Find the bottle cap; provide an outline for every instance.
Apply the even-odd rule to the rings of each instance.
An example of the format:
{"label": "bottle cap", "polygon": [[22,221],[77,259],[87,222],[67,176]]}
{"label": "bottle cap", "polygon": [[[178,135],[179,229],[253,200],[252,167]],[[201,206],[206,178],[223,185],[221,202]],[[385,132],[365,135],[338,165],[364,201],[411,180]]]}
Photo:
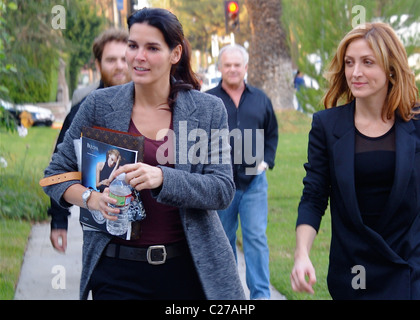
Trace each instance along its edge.
{"label": "bottle cap", "polygon": [[126,174],[125,173],[121,173],[121,174],[117,176],[118,181],[119,180],[123,180],[121,181],[125,180],[125,176]]}

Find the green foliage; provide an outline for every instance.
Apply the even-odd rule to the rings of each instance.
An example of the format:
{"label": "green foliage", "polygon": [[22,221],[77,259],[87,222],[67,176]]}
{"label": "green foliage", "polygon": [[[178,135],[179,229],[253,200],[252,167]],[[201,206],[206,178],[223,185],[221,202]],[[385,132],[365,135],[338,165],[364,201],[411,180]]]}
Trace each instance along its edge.
{"label": "green foliage", "polygon": [[[27,102],[41,102],[49,100],[51,84],[54,79],[51,78],[51,68],[57,67],[56,63],[59,53],[58,48],[62,47],[62,42],[59,34],[56,33],[51,26],[50,14],[54,0],[32,1],[14,0],[16,10],[11,10],[4,17],[4,27],[5,33],[9,35],[9,41],[6,42],[4,48],[8,63],[16,67],[16,72],[11,75],[0,75],[0,82],[4,84],[8,89],[10,99],[16,103]],[[11,1],[4,0],[10,5]]]}
{"label": "green foliage", "polygon": [[[405,0],[396,2],[391,0],[368,0],[364,1],[340,0],[335,1],[319,0],[306,1],[302,0],[283,0],[283,10],[282,22],[289,34],[290,44],[293,59],[298,69],[319,83],[319,90],[309,90],[307,97],[302,97],[315,111],[324,108],[320,102],[326,90],[326,84],[323,75],[342,37],[354,27],[352,26],[362,22],[381,21],[389,23],[399,33],[409,55],[420,49],[420,35],[404,32],[408,26],[415,22],[420,22],[420,2],[416,0]],[[361,5],[366,12],[365,21],[360,20],[361,11],[357,10],[356,5]]]}
{"label": "green foliage", "polygon": [[[193,1],[170,1],[171,8],[178,18],[183,26],[185,36],[188,38],[193,48],[206,52],[210,52],[211,35],[215,34],[224,35],[224,10],[223,1],[203,0],[197,0]],[[155,0],[151,1],[154,6],[164,6],[164,1]]]}
{"label": "green foliage", "polygon": [[[16,52],[15,62],[18,66],[18,73],[22,72],[25,74],[18,77],[8,77],[2,80],[6,87],[10,88],[9,98],[16,103],[35,102],[44,102],[49,101],[51,94],[51,88],[56,78],[52,78],[52,68],[57,68],[58,63],[58,55],[45,47],[40,47],[36,55],[27,54],[23,52],[14,51]],[[45,62],[38,63],[39,59],[43,57],[46,59]],[[24,63],[18,65],[19,60],[20,60]]]}
{"label": "green foliage", "polygon": [[[6,67],[0,68],[0,98],[6,98],[16,103],[29,102],[45,102],[55,100],[57,88],[57,72],[59,65],[58,61],[60,57],[66,60],[67,68],[70,79],[70,86],[71,92],[76,85],[78,75],[82,66],[88,63],[91,56],[91,48],[93,40],[103,28],[105,19],[102,15],[98,15],[95,0],[42,0],[38,1],[16,0],[12,1],[6,0],[1,0],[0,10],[8,13],[0,16],[0,24],[2,31],[0,46],[0,61],[4,60]],[[64,14],[66,18],[65,29],[54,28],[52,24],[53,18],[52,8],[57,5],[62,5],[65,10]],[[15,10],[5,9],[10,7]]]}
{"label": "green foliage", "polygon": [[[176,14],[183,27],[184,33],[194,50],[199,50],[203,53],[211,54],[211,39],[212,35],[216,35],[221,38],[227,36],[225,28],[224,1],[222,0],[159,0],[149,0],[152,6],[166,8],[170,10]],[[235,34],[235,42],[243,44],[247,39],[249,42],[250,29],[248,16],[244,1],[240,1],[240,13],[239,17],[240,23],[240,28]],[[208,61],[204,61],[205,66]]]}
{"label": "green foliage", "polygon": [[39,185],[39,181],[43,176],[43,172],[50,159],[58,131],[48,127],[32,127],[28,129],[28,135],[22,138],[16,133],[10,133],[0,132],[0,155],[5,158],[8,164],[6,168],[0,167],[0,220],[5,218],[16,219],[23,219],[31,221],[41,221],[47,219],[47,210],[50,204],[49,198],[43,191]]}
{"label": "green foliage", "polygon": [[[30,221],[44,221],[47,217],[47,210],[49,206],[49,199],[39,186],[38,181],[40,181],[33,176],[21,176],[14,173],[2,173],[2,181],[0,185],[0,197],[2,204],[0,211],[0,219],[9,218],[18,219],[22,219]],[[22,191],[26,191],[23,196]]]}
{"label": "green foliage", "polygon": [[28,238],[31,230],[31,226],[30,222],[18,220],[0,219],[0,300],[12,300],[14,297],[15,289],[20,273],[23,258]]}
{"label": "green foliage", "polygon": [[284,111],[277,113],[279,128],[279,141],[277,149],[276,162],[274,169],[267,172],[269,213],[268,218],[267,235],[270,252],[270,276],[272,285],[289,300],[322,300],[331,299],[327,288],[326,279],[328,268],[329,245],[331,237],[330,220],[329,211],[323,218],[322,225],[311,250],[311,259],[316,270],[317,282],[314,288],[316,294],[297,293],[292,290],[290,282],[290,275],[294,262],[295,238],[295,228],[297,216],[297,210],[303,187],[302,181],[305,174],[303,165],[307,160],[307,152],[308,134],[311,123],[311,118],[301,112],[293,111]]}
{"label": "green foliage", "polygon": [[80,0],[73,0],[72,5],[67,7],[69,11],[68,12],[66,22],[66,28],[63,32],[63,36],[68,44],[67,48],[68,54],[68,62],[67,69],[69,73],[69,92],[72,93],[77,86],[77,81],[79,73],[82,67],[89,64],[93,66],[92,44],[94,40],[107,26],[106,20],[102,15],[98,15],[98,9],[92,1]]}
{"label": "green foliage", "polygon": [[[317,89],[308,87],[301,87],[299,91],[297,93],[296,91],[296,96],[302,107],[305,112],[309,113],[313,113],[324,108],[324,107],[321,100],[322,100],[323,93],[324,92]],[[321,81],[324,79],[320,79]]]}
{"label": "green foliage", "polygon": [[[16,10],[17,7],[15,3],[11,2],[6,5],[6,3],[4,0],[0,0],[0,28],[2,31],[0,35],[0,79],[9,75],[12,73],[16,72],[16,67],[9,63],[5,52],[5,48],[10,41],[10,35],[5,29],[6,20],[5,20],[4,16],[6,16],[8,12]],[[9,91],[7,87],[0,81],[0,98],[8,98]],[[3,114],[0,110],[0,119],[3,119]],[[1,123],[0,126],[1,129]]]}
{"label": "green foliage", "polygon": [[[2,0],[0,0],[0,28],[2,31],[0,37],[0,78],[7,77],[16,71],[16,69],[13,65],[9,63],[5,52],[5,48],[10,41],[10,37],[9,33],[5,29],[5,25],[6,21],[4,17],[8,11],[12,11],[17,9],[16,4],[12,2],[7,4]],[[16,122],[12,115],[0,105],[0,131],[4,130],[14,132],[12,131],[16,131]],[[9,91],[6,85],[2,82],[0,82],[0,98],[9,99]]]}
{"label": "green foliage", "polygon": [[0,155],[6,159],[8,164],[6,168],[0,166],[0,300],[9,300],[13,299],[16,285],[18,280],[23,257],[33,221],[44,221],[47,217],[47,210],[50,204],[49,198],[43,191],[38,182],[43,176],[43,172],[49,161],[58,131],[48,127],[33,127],[29,129],[27,137],[19,137],[17,133],[6,132],[0,128]]}
{"label": "green foliage", "polygon": [[17,123],[15,118],[6,110],[5,110],[3,106],[0,106],[0,132],[5,131],[16,132],[17,128]]}

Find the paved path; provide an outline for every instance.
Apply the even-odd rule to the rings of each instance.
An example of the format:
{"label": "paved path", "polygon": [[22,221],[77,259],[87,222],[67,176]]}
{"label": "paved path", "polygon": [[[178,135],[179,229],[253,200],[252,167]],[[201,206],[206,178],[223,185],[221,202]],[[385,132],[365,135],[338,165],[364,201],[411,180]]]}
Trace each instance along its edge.
{"label": "paved path", "polygon": [[[33,225],[27,246],[20,275],[15,294],[15,300],[79,300],[79,287],[80,275],[82,267],[81,259],[82,245],[82,231],[78,219],[78,207],[73,207],[71,215],[69,219],[67,252],[64,254],[58,253],[52,246],[49,239],[50,231],[50,225],[47,223]],[[245,281],[245,264],[242,252],[237,249],[238,259],[238,267],[247,298],[249,298],[249,291],[246,286]],[[271,286],[271,300],[285,300],[285,297]]]}
{"label": "paved path", "polygon": [[[78,221],[78,207],[73,207],[71,215],[69,219],[67,249],[65,254],[60,253],[53,248],[49,239],[50,231],[50,227],[49,223],[37,224],[33,225],[25,253],[20,275],[15,294],[15,300],[79,300],[79,285],[82,266],[81,260],[82,244],[82,230]],[[58,282],[62,275],[65,280],[63,283]]]}

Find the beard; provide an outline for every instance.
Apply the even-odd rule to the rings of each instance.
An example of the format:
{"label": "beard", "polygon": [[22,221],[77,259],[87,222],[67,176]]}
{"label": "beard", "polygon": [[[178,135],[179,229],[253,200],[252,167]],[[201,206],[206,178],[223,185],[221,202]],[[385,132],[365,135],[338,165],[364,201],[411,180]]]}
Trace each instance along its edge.
{"label": "beard", "polygon": [[104,84],[105,87],[109,87],[117,85],[125,84],[126,83],[130,81],[128,73],[122,73],[124,72],[118,73],[114,73],[110,74],[105,72],[106,73],[101,73],[101,79]]}

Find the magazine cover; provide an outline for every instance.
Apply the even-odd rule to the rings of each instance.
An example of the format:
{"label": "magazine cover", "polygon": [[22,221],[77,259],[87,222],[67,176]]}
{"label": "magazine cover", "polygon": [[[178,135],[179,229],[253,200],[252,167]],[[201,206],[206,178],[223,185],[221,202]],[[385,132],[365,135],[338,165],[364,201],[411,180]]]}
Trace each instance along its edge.
{"label": "magazine cover", "polygon": [[[110,176],[118,167],[130,163],[136,163],[138,152],[136,151],[115,146],[86,137],[81,137],[82,151],[82,184],[95,190],[101,193],[111,183]],[[84,208],[80,208],[80,222],[86,226],[106,232],[108,232],[106,228],[106,220],[99,211],[90,211]],[[129,240],[131,236],[131,225],[129,222],[129,228],[127,233],[117,236]]]}
{"label": "magazine cover", "polygon": [[82,136],[96,140],[108,144],[132,150],[138,151],[137,158],[137,162],[143,162],[144,146],[144,137],[140,135],[137,135],[125,132],[118,131],[107,128],[99,127],[82,127]]}

